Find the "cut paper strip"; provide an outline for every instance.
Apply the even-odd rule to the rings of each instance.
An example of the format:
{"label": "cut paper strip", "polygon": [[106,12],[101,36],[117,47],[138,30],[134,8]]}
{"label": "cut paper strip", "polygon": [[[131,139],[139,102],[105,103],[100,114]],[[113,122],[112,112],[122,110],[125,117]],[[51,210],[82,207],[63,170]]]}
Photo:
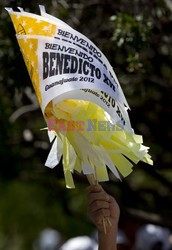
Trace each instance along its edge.
{"label": "cut paper strip", "polygon": [[111,157],[112,162],[114,162],[116,167],[117,167],[118,170],[122,175],[124,177],[128,176],[133,170],[132,171],[133,164],[123,156],[118,154],[110,154],[110,159]]}
{"label": "cut paper strip", "polygon": [[55,136],[56,137],[54,132],[53,131],[49,131],[48,129],[48,135],[50,143],[54,140]]}
{"label": "cut paper strip", "polygon": [[71,144],[69,142],[69,164],[68,168],[73,172],[75,165],[77,157],[75,152]]}
{"label": "cut paper strip", "polygon": [[95,168],[95,172],[96,180],[99,180],[97,181],[101,182],[109,181],[109,178],[106,166],[104,165],[106,164],[104,164],[100,165],[100,166]]}
{"label": "cut paper strip", "polygon": [[84,162],[81,164],[83,172],[85,175],[94,174],[95,174],[95,171],[94,170],[89,163],[90,162]]}
{"label": "cut paper strip", "polygon": [[16,7],[21,11],[19,12],[24,12],[24,9],[20,7]]}
{"label": "cut paper strip", "polygon": [[9,12],[13,12],[13,9],[11,8],[6,7],[5,9]]}
{"label": "cut paper strip", "polygon": [[110,158],[107,154],[107,153],[104,152],[103,154],[103,158],[105,163],[115,176],[117,179],[121,180],[120,176],[116,168]]}
{"label": "cut paper strip", "polygon": [[66,137],[64,137],[63,144],[63,166],[65,179],[66,183],[66,187],[69,188],[74,188],[75,186],[73,180],[72,173],[70,172],[72,172],[69,168],[69,145],[68,141]]}
{"label": "cut paper strip", "polygon": [[44,15],[42,14],[46,13],[45,6],[41,5],[39,5],[41,15]]}
{"label": "cut paper strip", "polygon": [[[96,182],[109,181],[108,171],[109,169],[118,180],[129,175],[133,169],[133,165],[141,161],[152,165],[153,161],[148,153],[149,148],[144,146],[142,136],[134,134],[128,114],[129,106],[113,69],[106,57],[93,42],[61,20],[46,13],[45,6],[40,6],[41,16],[26,12],[22,8],[18,7],[20,12],[13,11],[13,8],[6,8],[10,16],[13,23],[19,45],[42,111],[44,117],[48,127],[48,136],[52,146],[45,165],[52,168],[59,164],[62,155],[64,156],[62,161],[66,187],[71,188],[75,187],[72,174],[76,171],[80,174],[82,173],[95,178]],[[54,121],[54,127],[49,125]]]}
{"label": "cut paper strip", "polygon": [[138,135],[134,134],[133,137],[136,143],[141,143],[139,144],[143,143],[143,139],[141,135]]}
{"label": "cut paper strip", "polygon": [[43,5],[39,5],[41,16],[46,18],[50,20],[51,21],[57,22],[62,24],[66,26],[68,26],[68,28],[72,29],[72,27],[71,27],[61,20],[57,18],[52,16],[53,15],[48,15],[50,14],[46,13],[45,7]]}
{"label": "cut paper strip", "polygon": [[60,139],[56,138],[53,144],[47,159],[45,165],[46,166],[50,168],[54,168],[55,166],[59,164],[62,154],[62,142],[61,144]]}
{"label": "cut paper strip", "polygon": [[79,158],[77,157],[74,164],[74,170],[75,170],[79,173],[81,174],[82,170],[81,164]]}

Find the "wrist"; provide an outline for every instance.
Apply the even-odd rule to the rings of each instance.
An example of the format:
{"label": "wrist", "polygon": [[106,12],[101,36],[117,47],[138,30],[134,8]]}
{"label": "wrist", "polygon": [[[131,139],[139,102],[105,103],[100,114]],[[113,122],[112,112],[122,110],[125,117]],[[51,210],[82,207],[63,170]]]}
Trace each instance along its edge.
{"label": "wrist", "polygon": [[98,232],[99,249],[100,250],[105,250],[103,249],[110,250],[115,250],[117,249],[116,245],[117,233],[117,227],[113,228],[111,228],[105,235],[105,232],[99,231]]}

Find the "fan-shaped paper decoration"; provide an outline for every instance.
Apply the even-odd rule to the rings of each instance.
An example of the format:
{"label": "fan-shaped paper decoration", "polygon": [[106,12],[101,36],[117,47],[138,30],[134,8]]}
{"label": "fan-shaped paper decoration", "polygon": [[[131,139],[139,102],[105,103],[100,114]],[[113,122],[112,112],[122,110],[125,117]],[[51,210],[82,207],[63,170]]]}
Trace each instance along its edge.
{"label": "fan-shaped paper decoration", "polygon": [[116,76],[111,66],[106,58],[101,51],[97,48],[95,44],[82,34],[78,32],[62,21],[46,13],[44,7],[40,6],[41,12],[41,16],[26,12],[19,8],[20,12],[16,12],[9,8],[6,8],[10,15],[16,32],[16,36],[26,65],[42,110],[43,114],[48,126],[48,133],[52,147],[45,164],[47,167],[53,168],[58,164],[63,154],[63,165],[66,184],[67,188],[73,188],[74,184],[72,174],[74,170],[80,173],[82,172],[88,176],[92,175],[97,181],[109,181],[107,167],[119,180],[121,176],[125,177],[131,173],[133,165],[141,161],[145,162],[152,165],[153,163],[148,152],[148,147],[143,146],[142,135],[136,135],[131,127],[127,111],[129,107]]}

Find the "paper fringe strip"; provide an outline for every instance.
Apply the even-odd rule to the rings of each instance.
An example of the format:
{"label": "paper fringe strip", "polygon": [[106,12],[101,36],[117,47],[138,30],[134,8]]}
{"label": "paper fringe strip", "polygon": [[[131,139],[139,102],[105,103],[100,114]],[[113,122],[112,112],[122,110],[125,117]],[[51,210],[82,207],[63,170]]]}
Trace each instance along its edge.
{"label": "paper fringe strip", "polygon": [[[53,169],[59,162],[63,154],[63,165],[66,184],[67,188],[75,188],[72,176],[74,170],[80,173],[82,172],[86,175],[93,174],[96,180],[100,182],[109,181],[107,166],[117,178],[121,180],[120,174],[124,177],[128,176],[132,171],[133,163],[137,164],[139,161],[143,161],[149,164],[153,164],[151,157],[148,153],[149,148],[142,145],[142,136],[140,135],[132,134],[125,131],[118,131],[119,127],[117,126],[115,131],[98,131],[98,125],[96,125],[97,130],[87,131],[88,119],[92,121],[96,120],[99,121],[109,121],[107,113],[97,105],[86,101],[66,100],[56,104],[54,108],[50,105],[47,109],[47,115],[49,119],[56,118],[56,127],[61,129],[63,131],[49,131],[50,138],[51,142],[55,138],[50,152],[45,165]],[[67,121],[78,121],[83,121],[86,125],[83,131],[76,131],[76,126],[74,131],[67,130]],[[65,127],[59,124],[65,125]]]}

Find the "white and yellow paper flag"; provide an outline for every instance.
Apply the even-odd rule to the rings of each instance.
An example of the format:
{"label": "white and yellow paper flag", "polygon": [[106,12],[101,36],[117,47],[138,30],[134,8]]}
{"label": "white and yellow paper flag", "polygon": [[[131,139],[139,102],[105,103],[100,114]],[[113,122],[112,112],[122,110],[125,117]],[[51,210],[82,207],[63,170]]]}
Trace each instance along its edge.
{"label": "white and yellow paper flag", "polygon": [[148,147],[143,146],[142,135],[135,135],[131,126],[127,111],[129,107],[116,76],[108,60],[95,44],[82,34],[78,32],[62,21],[46,13],[44,7],[40,5],[41,16],[25,12],[21,7],[19,12],[14,11],[10,8],[6,8],[10,15],[15,29],[18,42],[41,108],[48,127],[48,135],[50,140],[53,144],[45,164],[48,167],[53,168],[58,164],[63,154],[63,166],[66,185],[69,188],[74,188],[74,184],[72,173],[76,171],[92,177],[98,181],[109,181],[107,167],[119,179],[127,176],[132,172],[133,164],[143,161],[149,164],[153,164],[151,157],[148,153]]}

